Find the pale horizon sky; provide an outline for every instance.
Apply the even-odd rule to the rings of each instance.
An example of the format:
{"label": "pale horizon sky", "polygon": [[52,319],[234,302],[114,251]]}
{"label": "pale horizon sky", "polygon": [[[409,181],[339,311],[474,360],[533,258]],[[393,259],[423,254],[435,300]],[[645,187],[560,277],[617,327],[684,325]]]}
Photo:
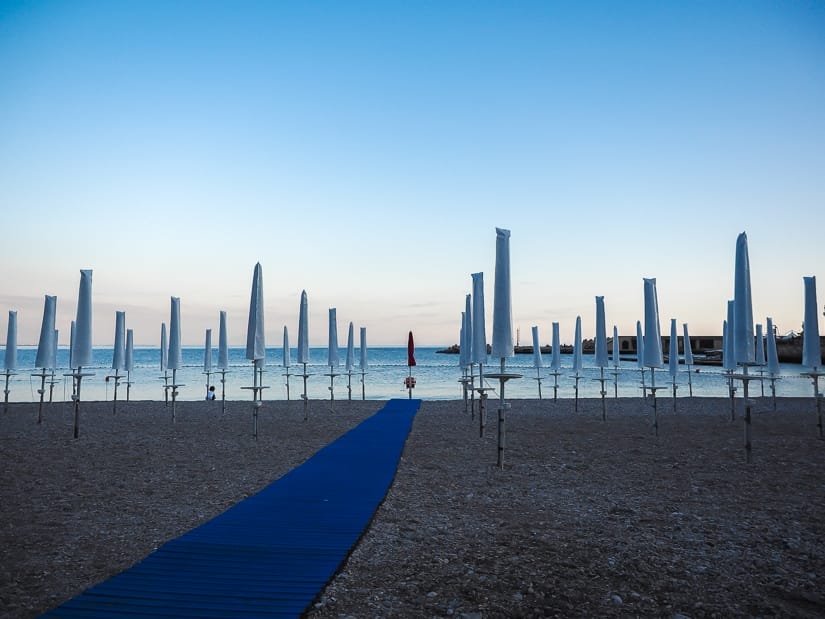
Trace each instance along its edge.
{"label": "pale horizon sky", "polygon": [[490,2],[40,1],[7,0],[0,5],[0,213],[4,228],[0,282],[0,343],[5,343],[8,310],[18,310],[18,343],[37,344],[45,294],[57,295],[57,326],[64,346],[76,308],[80,269],[93,268],[94,343],[108,347],[114,339],[115,310],[122,310],[139,346],[158,345],[161,322],[169,322],[170,296],[180,296],[183,344],[200,346],[209,327],[216,345],[219,310],[228,311],[230,344],[243,344],[254,263],[263,265],[267,344],[280,347],[284,324],[295,346],[301,289],[309,294],[311,346],[327,346],[327,309],[337,307],[339,343],[345,345],[347,325],[365,326],[371,346],[404,346],[410,329],[421,347],[458,343],[461,315],[473,272],[484,271],[488,342],[491,338],[496,226],[510,229],[513,327],[529,345],[531,326],[538,325],[542,344],[550,342],[551,322],[560,322],[562,341],[572,343],[575,317],[582,316],[583,337],[594,337],[596,295],[604,295],[608,333],[632,334],[643,315],[643,277],[656,277],[663,335],[674,317],[695,335],[720,333],[732,289],[736,236],[748,233],[755,322],[771,317],[781,333],[802,328],[804,275],[824,276],[825,250],[825,2]]}

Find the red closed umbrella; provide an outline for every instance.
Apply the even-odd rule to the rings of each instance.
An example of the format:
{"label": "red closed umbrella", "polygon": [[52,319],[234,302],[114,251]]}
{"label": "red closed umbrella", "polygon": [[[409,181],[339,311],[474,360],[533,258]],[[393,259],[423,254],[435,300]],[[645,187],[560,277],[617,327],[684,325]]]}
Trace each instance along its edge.
{"label": "red closed umbrella", "polygon": [[411,367],[416,366],[416,362],[414,356],[414,343],[413,334],[410,330],[408,337],[407,352],[408,359],[406,364]]}

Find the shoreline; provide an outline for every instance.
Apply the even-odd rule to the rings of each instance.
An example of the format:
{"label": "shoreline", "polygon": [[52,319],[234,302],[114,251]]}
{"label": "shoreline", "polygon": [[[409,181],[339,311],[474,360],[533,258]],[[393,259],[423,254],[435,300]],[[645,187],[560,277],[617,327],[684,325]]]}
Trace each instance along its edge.
{"label": "shoreline", "polygon": [[[825,559],[823,513],[825,506],[825,448],[818,438],[814,398],[777,398],[777,413],[768,398],[756,399],[753,426],[753,465],[744,464],[741,399],[735,400],[737,419],[731,423],[728,398],[679,398],[675,414],[666,398],[659,408],[659,437],[653,434],[650,409],[638,398],[607,399],[607,421],[601,421],[601,398],[580,398],[578,414],[572,400],[508,400],[504,470],[496,468],[496,401],[490,401],[484,438],[460,400],[423,400],[390,491],[358,546],[310,611],[309,617],[366,616],[601,616],[683,614],[687,616],[820,616],[825,610]],[[289,471],[382,406],[384,401],[311,401],[308,421],[304,422],[302,402],[267,401],[260,415],[258,441],[253,440],[250,401],[228,401],[225,416],[218,403],[178,401],[176,422],[162,401],[122,402],[114,415],[111,402],[82,402],[80,438],[72,439],[69,407],[47,413],[38,427],[36,403],[10,403],[9,414],[0,414],[0,455],[7,469],[0,483],[0,597],[5,617],[34,617],[136,562],[158,546],[210,518]]]}

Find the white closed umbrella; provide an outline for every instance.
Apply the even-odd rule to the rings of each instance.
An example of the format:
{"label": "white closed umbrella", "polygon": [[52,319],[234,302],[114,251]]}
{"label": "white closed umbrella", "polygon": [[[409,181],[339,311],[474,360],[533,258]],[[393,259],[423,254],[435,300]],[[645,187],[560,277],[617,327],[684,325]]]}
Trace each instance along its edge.
{"label": "white closed umbrella", "polygon": [[499,379],[498,438],[498,455],[497,464],[502,469],[504,465],[503,459],[505,446],[505,412],[508,407],[505,398],[505,385],[508,380],[521,378],[523,375],[505,371],[506,359],[513,357],[515,353],[513,344],[512,321],[512,308],[510,254],[510,239],[511,233],[509,229],[496,228],[495,276],[494,289],[493,322],[492,345],[491,350],[492,356],[500,361],[500,372],[496,375],[490,375]]}
{"label": "white closed umbrella", "polygon": [[4,412],[8,413],[8,400],[10,392],[9,385],[10,377],[16,374],[17,364],[17,311],[10,310],[8,316],[7,334],[4,358],[4,370],[3,375],[5,379],[4,396]]}
{"label": "white closed umbrella", "polygon": [[679,365],[678,342],[677,324],[676,319],[671,319],[671,323],[668,358],[668,367],[672,382],[673,408],[675,413],[676,407],[677,380]]}
{"label": "white closed umbrella", "polygon": [[368,368],[367,351],[367,327],[360,327],[359,359],[359,367],[361,375],[362,393],[362,400],[365,400],[365,378],[364,378]]}
{"label": "white closed umbrella", "polygon": [[766,362],[765,357],[765,339],[763,333],[762,324],[756,324],[756,342],[755,363],[759,368],[761,397],[764,397],[764,382],[762,379],[764,372],[764,367]]}
{"label": "white closed umbrella", "polygon": [[649,389],[652,393],[654,413],[654,430],[658,436],[658,423],[656,394],[657,388],[655,384],[655,369],[663,367],[663,358],[660,323],[658,309],[658,301],[656,283],[656,278],[644,278],[644,316],[645,320],[644,341],[644,365],[650,369],[651,383]]}
{"label": "white closed umbrella", "polygon": [[480,387],[483,387],[482,380],[482,367],[487,361],[487,348],[485,319],[484,296],[484,288],[483,273],[479,272],[471,274],[472,280],[472,333],[473,337],[472,344],[472,362],[479,364]]}
{"label": "white closed umbrella", "polygon": [[169,386],[172,391],[172,417],[174,422],[176,419],[176,398],[178,394],[178,387],[183,386],[178,384],[176,378],[177,371],[182,368],[181,327],[180,320],[180,298],[172,296],[170,302],[169,342],[167,358],[167,367],[172,370],[172,384]]}
{"label": "white closed umbrella", "polygon": [[253,436],[257,440],[258,420],[258,413],[262,403],[262,390],[266,387],[262,386],[262,374],[265,363],[266,353],[264,318],[263,282],[262,269],[261,263],[256,263],[253,273],[248,319],[246,351],[246,359],[252,361],[253,375],[253,384],[251,388],[253,395]]}
{"label": "white closed umbrella", "polygon": [[340,366],[340,360],[338,346],[337,321],[337,312],[336,308],[329,308],[328,335],[328,355],[327,364],[331,370],[326,374],[330,379],[330,384],[329,388],[331,400],[334,400],[334,378],[338,376],[334,369]]}
{"label": "white closed umbrella", "polygon": [[159,360],[160,366],[160,370],[164,374],[160,377],[164,382],[164,393],[165,405],[168,406],[168,398],[169,394],[168,385],[168,340],[167,327],[166,323],[161,323],[160,344],[160,356]]}
{"label": "white closed umbrella", "polygon": [[636,342],[637,362],[637,366],[640,371],[641,377],[641,386],[643,394],[643,398],[646,398],[645,370],[644,357],[644,339],[642,330],[641,321],[636,321]]}
{"label": "white closed umbrella", "polygon": [[351,321],[348,326],[347,349],[345,361],[345,367],[348,378],[347,390],[348,388],[348,400],[352,400],[351,378],[354,365],[354,326]]}
{"label": "white closed umbrella", "polygon": [[822,355],[818,319],[818,308],[816,292],[816,276],[804,276],[803,280],[804,284],[804,308],[802,365],[810,370],[804,374],[812,379],[817,408],[819,435],[823,439],[823,427],[821,405],[822,398],[818,386],[819,378],[825,374],[822,370]]}
{"label": "white closed umbrella", "polygon": [[72,347],[72,357],[76,371],[71,375],[74,380],[73,396],[74,402],[74,439],[79,437],[79,419],[81,395],[81,381],[83,377],[93,375],[88,373],[84,374],[81,370],[83,366],[89,367],[92,363],[92,270],[83,268],[80,272],[80,279],[76,318],[74,324],[74,339]]}
{"label": "white closed umbrella", "polygon": [[212,329],[207,328],[205,331],[203,369],[207,379],[206,382],[206,400],[210,399],[212,364],[213,358],[212,341]]}
{"label": "white closed umbrella", "polygon": [[110,378],[114,378],[113,413],[117,411],[117,393],[119,382],[121,378],[120,371],[125,370],[126,360],[125,339],[126,339],[125,316],[125,311],[116,311],[116,317],[112,369],[116,370],[113,375],[107,376],[107,380]]}
{"label": "white closed umbrella", "polygon": [[540,400],[542,399],[541,386],[542,377],[541,376],[541,370],[543,366],[540,345],[538,326],[532,326],[531,330],[532,332],[533,354],[533,365],[536,370],[536,379],[538,390],[538,395]]}
{"label": "white closed umbrella", "polygon": [[727,301],[727,317],[723,324],[722,366],[723,370],[727,377],[731,410],[731,420],[735,419],[735,404],[734,400],[735,390],[732,377],[736,367],[734,348],[733,325],[735,317],[734,300]]}
{"label": "white closed umbrella", "polygon": [[560,374],[561,365],[560,348],[560,326],[559,322],[552,322],[551,363],[552,374],[554,377],[554,402],[557,402],[558,388],[558,378]]}
{"label": "white closed umbrella", "polygon": [[45,382],[47,377],[50,376],[48,369],[55,365],[54,354],[54,339],[56,306],[57,296],[46,295],[45,299],[43,316],[35,363],[35,368],[41,368],[41,372],[33,375],[41,378],[41,386],[39,390],[38,424],[42,423],[42,409],[45,392]]}
{"label": "white closed umbrella", "polygon": [[618,399],[618,381],[620,361],[620,345],[617,326],[615,324],[613,327],[612,354],[614,383],[614,397]]}
{"label": "white closed umbrella", "polygon": [[604,300],[604,296],[595,296],[596,308],[596,326],[594,358],[595,364],[600,370],[600,377],[597,379],[600,383],[600,390],[603,422],[606,418],[606,413],[605,398],[606,394],[605,385],[604,368],[608,366],[609,360],[608,356],[605,311]]}
{"label": "white closed umbrella", "polygon": [[217,366],[220,370],[221,376],[222,394],[222,412],[225,413],[226,409],[226,402],[225,391],[226,379],[225,377],[228,372],[229,364],[228,334],[227,329],[227,312],[222,310],[219,313],[219,327],[218,360]]}
{"label": "white closed umbrella", "polygon": [[691,345],[688,329],[688,323],[683,323],[683,338],[684,362],[687,368],[689,388],[689,394],[692,398],[692,380],[691,367],[694,363],[694,360]]}
{"label": "white closed umbrella", "polygon": [[287,400],[290,401],[290,390],[289,383],[291,360],[291,354],[289,340],[288,329],[286,325],[284,325],[283,334],[283,366],[285,369],[285,375],[286,381],[285,383]]}
{"label": "white closed umbrella", "polygon": [[581,323],[581,317],[577,315],[575,326],[573,352],[572,368],[574,372],[574,376],[575,384],[574,388],[575,394],[575,403],[574,410],[577,411],[578,402],[579,382],[581,377],[582,363],[582,346]]}
{"label": "white closed umbrella", "polygon": [[126,352],[125,367],[127,374],[127,396],[126,398],[127,402],[130,400],[131,374],[134,369],[134,338],[133,329],[127,329],[126,334]]}
{"label": "white closed umbrella", "polygon": [[767,339],[767,370],[770,377],[773,407],[776,411],[776,381],[779,377],[780,369],[776,344],[776,338],[774,330],[773,321],[771,317],[766,317]]}
{"label": "white closed umbrella", "polygon": [[307,372],[307,365],[309,361],[308,328],[308,299],[306,291],[304,289],[301,294],[299,309],[298,340],[297,343],[297,360],[303,367],[303,371],[302,375],[303,381],[303,392],[302,397],[304,405],[304,419],[307,420],[308,412],[307,381],[309,375]]}
{"label": "white closed umbrella", "polygon": [[753,378],[748,375],[748,367],[755,364],[755,346],[751,283],[747,234],[743,232],[737,237],[735,257],[734,308],[734,319],[732,328],[735,364],[742,367],[742,374],[734,377],[743,382],[743,395],[745,407],[745,441],[746,459],[749,464],[751,460],[751,433],[752,407],[749,395],[749,383]]}

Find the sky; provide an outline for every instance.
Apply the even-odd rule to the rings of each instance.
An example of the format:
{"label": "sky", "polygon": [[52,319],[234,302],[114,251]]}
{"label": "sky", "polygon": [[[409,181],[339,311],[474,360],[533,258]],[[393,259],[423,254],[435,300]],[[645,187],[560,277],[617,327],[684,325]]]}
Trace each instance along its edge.
{"label": "sky", "polygon": [[772,316],[779,332],[800,331],[803,315],[803,276],[825,274],[825,3],[812,1],[581,2],[417,1],[39,1],[1,0],[0,5],[0,342],[5,342],[7,310],[18,310],[18,343],[37,344],[45,295],[57,295],[57,327],[65,346],[77,303],[80,269],[93,269],[94,344],[112,345],[116,310],[124,310],[137,345],[159,345],[161,323],[169,321],[171,296],[180,297],[183,344],[202,345],[206,328],[217,334],[219,310],[227,311],[230,344],[244,344],[253,268],[262,263],[267,344],[279,347],[285,325],[295,346],[301,290],[308,293],[310,345],[328,345],[328,308],[335,307],[342,340],[349,322],[366,329],[370,346],[403,346],[411,329],[419,346],[456,344],[472,273],[484,272],[489,342],[491,338],[496,226],[510,230],[513,331],[521,343],[530,343],[533,324],[549,343],[552,322],[559,322],[563,341],[571,343],[577,315],[586,339],[595,332],[595,295],[604,296],[608,329],[631,335],[643,314],[643,278],[656,277],[662,332],[668,334],[671,317],[689,324],[691,334],[720,334],[733,286],[736,237],[744,230],[748,236],[755,322]]}

